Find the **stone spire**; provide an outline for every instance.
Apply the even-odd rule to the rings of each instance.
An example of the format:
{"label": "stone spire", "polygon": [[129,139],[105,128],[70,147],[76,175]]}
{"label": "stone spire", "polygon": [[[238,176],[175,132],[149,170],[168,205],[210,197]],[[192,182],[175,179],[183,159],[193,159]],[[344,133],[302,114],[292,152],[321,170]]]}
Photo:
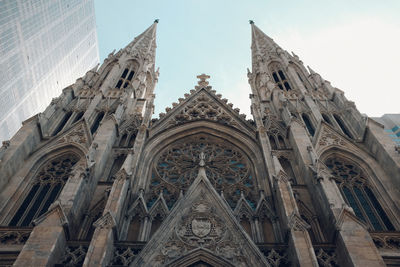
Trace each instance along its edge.
{"label": "stone spire", "polygon": [[152,63],[156,62],[155,61],[156,47],[156,31],[158,22],[157,18],[152,25],[148,28],[141,34],[139,36],[135,37],[133,41],[126,46],[123,50],[127,53],[137,57],[140,59],[145,59]]}
{"label": "stone spire", "polygon": [[273,39],[268,36],[263,32],[255,25],[253,21],[250,21],[252,34],[252,44],[251,46],[252,54],[253,72],[256,68],[257,69],[259,61],[268,59],[269,58],[274,55],[277,55],[278,51],[283,51],[273,40]]}

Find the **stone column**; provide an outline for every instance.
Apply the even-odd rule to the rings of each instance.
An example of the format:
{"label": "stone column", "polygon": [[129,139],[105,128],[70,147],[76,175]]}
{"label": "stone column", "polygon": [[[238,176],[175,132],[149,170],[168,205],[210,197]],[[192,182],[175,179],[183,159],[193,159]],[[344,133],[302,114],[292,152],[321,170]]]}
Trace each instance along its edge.
{"label": "stone column", "polygon": [[102,217],[97,220],[94,224],[96,228],[91,241],[83,266],[107,266],[112,258],[114,247],[114,241],[117,237],[117,226],[121,223],[122,212],[127,195],[129,184],[128,175],[123,168],[117,174],[115,179]]}
{"label": "stone column", "polygon": [[309,226],[300,216],[295,198],[287,175],[283,170],[276,156],[273,156],[274,164],[276,167],[276,171],[274,187],[276,191],[276,195],[281,219],[283,223],[283,227],[289,232],[289,248],[292,260],[292,264],[300,266],[313,266],[317,267],[318,263],[316,258],[308,231]]}
{"label": "stone column", "polygon": [[299,161],[300,171],[304,178],[313,201],[323,224],[326,231],[332,229],[328,234],[332,238],[336,237],[337,252],[340,266],[385,266],[384,262],[372,240],[365,226],[354,214],[351,208],[346,205],[336,184],[332,179],[330,172],[322,163],[318,161],[309,137],[304,127],[296,120],[292,120],[290,127],[290,140],[296,157]]}

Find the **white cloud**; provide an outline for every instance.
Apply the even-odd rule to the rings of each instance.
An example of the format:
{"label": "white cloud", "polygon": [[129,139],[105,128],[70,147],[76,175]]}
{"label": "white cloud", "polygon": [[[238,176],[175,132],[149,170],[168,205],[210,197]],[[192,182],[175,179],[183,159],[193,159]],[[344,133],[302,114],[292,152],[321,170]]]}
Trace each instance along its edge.
{"label": "white cloud", "polygon": [[287,29],[271,37],[286,50],[295,52],[301,58],[305,65],[309,65],[326,79],[331,81],[332,85],[344,91],[347,98],[355,102],[360,111],[371,116],[380,116],[385,113],[399,113],[400,86],[398,82],[399,72],[398,62],[400,61],[400,27],[381,18],[369,17],[353,19],[335,26],[312,32],[299,31],[292,29]]}

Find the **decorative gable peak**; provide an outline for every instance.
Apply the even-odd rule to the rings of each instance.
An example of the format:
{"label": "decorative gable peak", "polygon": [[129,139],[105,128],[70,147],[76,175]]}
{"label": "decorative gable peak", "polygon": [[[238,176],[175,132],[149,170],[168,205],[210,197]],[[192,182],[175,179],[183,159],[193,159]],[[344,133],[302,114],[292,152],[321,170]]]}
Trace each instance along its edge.
{"label": "decorative gable peak", "polygon": [[193,121],[202,120],[206,120],[236,127],[242,124],[244,130],[246,127],[249,134],[249,129],[253,128],[251,122],[246,121],[246,114],[240,114],[240,109],[234,108],[232,103],[228,103],[228,99],[222,98],[222,94],[216,94],[216,91],[212,89],[207,80],[211,76],[204,74],[196,76],[199,80],[194,89],[190,90],[190,94],[184,94],[185,98],[179,98],[179,103],[173,103],[172,107],[166,107],[166,113],[160,113],[160,119],[155,121],[153,124],[153,129],[157,129],[159,128],[163,130],[174,126]]}
{"label": "decorative gable peak", "polygon": [[207,263],[215,263],[215,259],[226,264],[217,266],[269,266],[263,255],[244,230],[234,216],[230,208],[226,203],[218,194],[207,177],[206,172],[204,167],[200,167],[197,177],[181,200],[176,205],[153,236],[133,262],[131,266],[174,266],[178,262],[185,262],[194,253],[199,253]]}
{"label": "decorative gable peak", "polygon": [[51,141],[51,145],[49,146],[56,146],[72,144],[83,147],[87,150],[92,142],[92,137],[88,128],[87,122],[83,119],[73,125],[69,128],[60,132],[56,137],[56,138]]}
{"label": "decorative gable peak", "polygon": [[197,78],[199,79],[198,84],[199,85],[195,86],[196,89],[209,88],[211,89],[211,86],[209,86],[209,82],[206,80],[210,78],[210,76],[205,74],[200,74],[202,75],[198,75]]}

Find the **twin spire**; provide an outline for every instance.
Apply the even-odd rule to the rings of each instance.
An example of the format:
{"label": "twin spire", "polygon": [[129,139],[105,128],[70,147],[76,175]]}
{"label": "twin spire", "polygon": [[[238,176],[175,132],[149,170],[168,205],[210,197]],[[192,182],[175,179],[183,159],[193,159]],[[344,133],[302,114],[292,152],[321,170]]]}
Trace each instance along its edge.
{"label": "twin spire", "polygon": [[[148,28],[141,34],[134,38],[135,39],[125,47],[125,51],[133,53],[138,52],[142,56],[151,55],[151,59],[154,63],[155,58],[156,38],[156,31],[159,20],[157,18],[152,25]],[[263,32],[255,25],[254,21],[250,20],[252,36],[252,43],[251,47],[253,56],[258,56],[256,55],[263,56],[267,55],[264,53],[269,52],[276,51],[277,48],[280,48],[273,40]]]}

